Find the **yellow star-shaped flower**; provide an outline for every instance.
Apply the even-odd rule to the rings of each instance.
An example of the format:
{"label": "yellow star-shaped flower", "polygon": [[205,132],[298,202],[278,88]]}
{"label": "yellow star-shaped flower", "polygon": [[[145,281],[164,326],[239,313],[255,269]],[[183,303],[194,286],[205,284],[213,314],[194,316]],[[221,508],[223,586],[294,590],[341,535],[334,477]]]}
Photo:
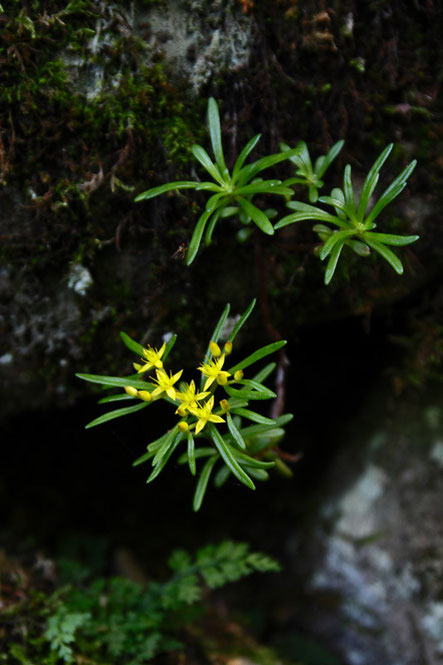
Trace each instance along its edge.
{"label": "yellow star-shaped flower", "polygon": [[146,372],[154,367],[158,369],[163,368],[163,363],[161,359],[164,353],[166,347],[166,343],[163,343],[162,347],[158,350],[150,346],[144,349],[143,350],[143,358],[140,359],[145,363],[142,365],[134,363],[134,369],[140,374]]}
{"label": "yellow star-shaped flower", "polygon": [[211,398],[201,406],[191,407],[189,409],[190,413],[196,417],[197,417],[197,421],[195,429],[195,434],[197,434],[204,428],[208,421],[211,422],[218,423],[225,422],[223,418],[212,413],[212,409],[214,404],[214,396],[211,396]]}
{"label": "yellow star-shaped flower", "polygon": [[193,379],[190,384],[184,384],[184,389],[176,393],[176,397],[181,403],[179,407],[176,412],[183,416],[190,406],[198,406],[197,404],[198,400],[202,400],[209,395],[209,392],[202,392],[196,393],[196,388]]}
{"label": "yellow star-shaped flower", "polygon": [[201,371],[204,376],[208,377],[205,383],[204,388],[205,392],[209,386],[210,387],[215,380],[216,380],[219,385],[223,385],[226,384],[230,373],[222,370],[225,358],[225,353],[218,358],[219,359],[209,361],[209,363],[202,363],[198,370]]}
{"label": "yellow star-shaped flower", "polygon": [[172,399],[175,400],[177,392],[173,386],[180,378],[182,374],[183,370],[181,370],[173,375],[171,371],[169,377],[167,373],[164,369],[157,369],[156,371],[157,379],[152,379],[158,386],[151,394],[153,398],[157,397],[159,395],[164,392]]}

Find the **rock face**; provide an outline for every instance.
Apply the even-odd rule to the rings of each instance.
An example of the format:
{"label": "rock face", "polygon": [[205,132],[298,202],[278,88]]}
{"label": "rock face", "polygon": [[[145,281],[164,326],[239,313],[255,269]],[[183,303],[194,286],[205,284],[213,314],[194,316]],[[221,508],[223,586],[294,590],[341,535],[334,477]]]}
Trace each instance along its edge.
{"label": "rock face", "polygon": [[[391,2],[389,11],[377,4],[351,3],[325,11],[315,2],[231,0],[140,0],[135,3],[57,0],[44,8],[37,2],[12,3],[1,16],[0,175],[1,194],[0,231],[2,270],[0,281],[0,376],[6,389],[0,404],[1,416],[39,406],[72,404],[85,389],[72,379],[75,371],[113,373],[123,370],[119,331],[126,328],[135,337],[158,342],[170,329],[187,336],[186,345],[195,345],[202,323],[208,331],[227,301],[238,300],[238,313],[259,293],[274,296],[266,329],[277,328],[286,338],[302,326],[317,326],[337,317],[371,312],[409,296],[428,270],[439,276],[441,229],[438,219],[441,161],[437,139],[442,130],[432,120],[442,115],[436,84],[439,79],[441,32],[433,4],[406,11],[403,1]],[[204,170],[194,161],[189,147],[196,142],[210,148],[205,124],[206,102],[211,94],[220,101],[223,142],[229,167],[252,136],[263,133],[251,160],[278,151],[281,139],[293,145],[304,138],[315,160],[341,138],[347,140],[323,193],[340,182],[344,164],[350,161],[356,181],[362,178],[384,144],[398,142],[390,166],[395,175],[414,157],[426,163],[426,169],[417,170],[396,211],[386,214],[383,231],[430,233],[432,239],[402,250],[407,268],[402,280],[378,267],[377,263],[354,256],[343,257],[335,283],[324,289],[321,264],[314,252],[318,239],[308,224],[290,226],[260,245],[252,238],[242,246],[237,240],[238,220],[224,220],[217,227],[212,248],[202,251],[190,270],[174,259],[178,248],[186,246],[206,200],[201,192],[179,192],[134,206],[134,196],[147,188],[173,181],[204,177]],[[442,300],[420,315],[420,322],[438,317]],[[294,174],[287,164],[268,173],[281,180]],[[279,216],[286,213],[284,200],[275,200]],[[257,322],[257,336],[266,328]],[[245,274],[261,276],[246,281]],[[422,340],[426,331],[415,332]]]}
{"label": "rock face", "polygon": [[[308,624],[340,651],[348,665],[419,665],[440,663],[443,656],[443,605],[441,601],[443,588],[443,535],[441,527],[443,519],[443,412],[440,405],[442,397],[441,390],[421,395],[418,405],[416,395],[398,399],[387,417],[382,395],[354,424],[354,432],[332,473],[332,494],[324,500],[321,518],[324,527],[318,530],[310,547],[317,550],[317,560],[305,589],[310,599]],[[367,438],[369,418],[378,424]]]}
{"label": "rock face", "polygon": [[248,65],[252,44],[251,17],[239,12],[238,2],[231,0],[218,0],[214,3],[203,0],[168,0],[159,6],[152,7],[149,11],[137,13],[135,25],[136,32],[144,37],[153,50],[161,53],[175,80],[188,81],[194,94],[198,94],[214,75],[226,75],[244,68]]}

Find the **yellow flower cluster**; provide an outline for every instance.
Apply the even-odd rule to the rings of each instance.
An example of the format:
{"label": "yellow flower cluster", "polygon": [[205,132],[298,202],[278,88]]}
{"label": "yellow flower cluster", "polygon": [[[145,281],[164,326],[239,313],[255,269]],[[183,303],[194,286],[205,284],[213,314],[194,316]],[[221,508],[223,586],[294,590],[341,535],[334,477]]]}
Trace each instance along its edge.
{"label": "yellow flower cluster", "polygon": [[[156,378],[150,377],[152,383],[147,383],[147,390],[139,390],[129,386],[125,386],[126,393],[132,397],[147,401],[158,399],[165,394],[172,400],[180,402],[175,413],[185,419],[189,413],[198,420],[190,425],[184,419],[177,424],[181,432],[186,432],[195,426],[195,434],[199,433],[206,426],[207,422],[221,423],[226,421],[221,417],[213,413],[214,403],[214,395],[208,390],[215,382],[220,385],[226,385],[231,374],[223,368],[226,355],[232,352],[232,343],[226,342],[223,353],[217,343],[211,341],[209,347],[212,354],[215,359],[204,362],[197,368],[206,379],[202,392],[197,392],[193,379],[189,384],[182,383],[178,391],[175,385],[181,377],[183,370],[173,374],[168,374],[163,368],[162,357],[166,347],[164,343],[159,350],[149,346],[143,350],[142,364],[134,363],[134,367],[139,375],[155,367]],[[225,399],[220,402],[221,412],[226,414],[229,410],[229,402]],[[244,373],[235,372],[234,380],[239,380]]]}

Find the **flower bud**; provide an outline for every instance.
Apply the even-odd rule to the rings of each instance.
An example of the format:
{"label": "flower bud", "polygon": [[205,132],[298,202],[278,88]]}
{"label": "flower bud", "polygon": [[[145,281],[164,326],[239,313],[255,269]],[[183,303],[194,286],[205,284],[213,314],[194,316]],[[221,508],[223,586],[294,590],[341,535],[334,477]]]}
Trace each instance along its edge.
{"label": "flower bud", "polygon": [[189,430],[189,426],[187,422],[185,421],[180,421],[177,426],[180,432],[184,433],[188,431]]}
{"label": "flower bud", "polygon": [[219,357],[221,354],[221,350],[219,346],[216,342],[212,341],[210,341],[209,344],[209,348],[211,352],[214,357]]}
{"label": "flower bud", "polygon": [[130,386],[125,386],[124,389],[126,393],[130,396],[135,398],[136,397],[138,396],[138,391],[134,388]]}
{"label": "flower bud", "polygon": [[221,374],[218,375],[216,380],[219,385],[224,385],[227,383],[228,379],[226,375],[221,373]]}
{"label": "flower bud", "polygon": [[152,400],[152,395],[149,391],[141,390],[142,391],[138,391],[138,397],[143,400],[143,401],[148,402]]}
{"label": "flower bud", "polygon": [[235,381],[241,381],[244,375],[243,371],[242,370],[238,370],[234,373],[234,377]]}
{"label": "flower bud", "polygon": [[224,349],[224,353],[227,355],[231,354],[233,346],[232,342],[228,341],[225,344]]}
{"label": "flower bud", "polygon": [[220,406],[221,408],[224,413],[228,413],[230,410],[230,405],[227,399],[224,399],[220,401]]}
{"label": "flower bud", "polygon": [[186,412],[186,406],[183,404],[181,404],[177,409],[175,413],[182,417],[185,416]]}

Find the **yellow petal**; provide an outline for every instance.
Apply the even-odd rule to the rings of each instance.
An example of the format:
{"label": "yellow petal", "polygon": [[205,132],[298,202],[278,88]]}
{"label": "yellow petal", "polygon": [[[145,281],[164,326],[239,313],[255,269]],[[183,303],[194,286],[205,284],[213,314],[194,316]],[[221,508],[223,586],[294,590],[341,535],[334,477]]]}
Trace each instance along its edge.
{"label": "yellow petal", "polygon": [[225,422],[225,420],[219,416],[215,415],[216,414],[211,414],[208,419],[209,420],[212,422],[218,422],[216,423]]}
{"label": "yellow petal", "polygon": [[175,374],[174,374],[172,378],[174,379],[174,383],[179,380],[183,372],[183,369],[181,370]]}
{"label": "yellow petal", "polygon": [[215,379],[215,377],[209,377],[206,381],[205,385],[204,386],[204,391],[206,391],[208,387],[210,387],[214,381]]}
{"label": "yellow petal", "polygon": [[196,425],[195,432],[197,434],[204,428],[206,424],[206,420],[199,420]]}

